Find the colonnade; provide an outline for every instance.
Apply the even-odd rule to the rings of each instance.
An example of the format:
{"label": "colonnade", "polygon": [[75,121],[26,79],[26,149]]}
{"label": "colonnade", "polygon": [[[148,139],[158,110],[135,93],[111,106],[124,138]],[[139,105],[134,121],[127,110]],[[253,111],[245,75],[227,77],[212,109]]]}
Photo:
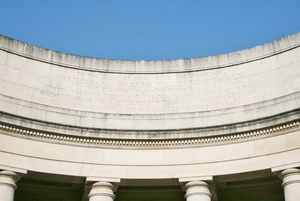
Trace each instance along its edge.
{"label": "colonnade", "polygon": [[[282,171],[279,177],[283,180],[282,186],[284,190],[285,201],[298,201],[300,197],[300,170],[295,168],[291,168]],[[14,194],[17,187],[16,183],[21,177],[21,175],[12,171],[4,170],[0,172],[0,201],[14,201]],[[184,189],[186,192],[185,197],[187,201],[211,201],[211,193],[208,184],[204,181],[194,180],[196,181],[191,181],[184,184]],[[114,193],[117,188],[115,184],[108,182],[104,181],[100,181],[94,183],[91,188],[89,195],[88,194],[89,201],[113,201],[115,197]]]}

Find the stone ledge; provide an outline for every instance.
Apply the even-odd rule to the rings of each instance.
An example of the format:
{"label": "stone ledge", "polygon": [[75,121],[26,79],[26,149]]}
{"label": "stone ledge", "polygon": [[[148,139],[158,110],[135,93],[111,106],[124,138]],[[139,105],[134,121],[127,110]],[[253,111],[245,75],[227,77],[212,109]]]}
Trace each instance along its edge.
{"label": "stone ledge", "polygon": [[12,125],[17,128],[18,127],[49,133],[62,133],[67,136],[92,137],[106,139],[116,139],[139,140],[162,140],[183,139],[192,138],[221,136],[230,134],[247,132],[251,130],[258,130],[277,125],[285,124],[287,122],[291,122],[297,119],[300,119],[300,109],[296,109],[288,112],[276,114],[276,115],[245,122],[235,122],[234,124],[218,125],[207,127],[202,127],[182,129],[160,129],[152,130],[142,129],[144,130],[118,129],[93,128],[74,125],[67,125],[27,118],[14,115],[8,113],[0,112],[0,120],[3,124]]}
{"label": "stone ledge", "polygon": [[15,127],[12,125],[0,123],[0,130],[5,131],[4,135],[5,134],[12,135],[10,134],[16,135],[20,137],[25,137],[29,139],[49,142],[53,143],[66,144],[71,144],[80,146],[107,147],[115,148],[113,147],[136,148],[171,148],[183,146],[206,146],[211,145],[211,146],[224,143],[234,143],[243,141],[248,140],[252,140],[258,137],[266,137],[270,135],[277,135],[283,132],[287,132],[291,130],[298,130],[300,125],[300,120],[296,120],[291,122],[262,129],[256,130],[240,133],[235,133],[227,135],[206,137],[194,138],[179,139],[165,140],[135,140],[107,139],[91,137],[82,137],[59,134],[43,132],[35,130],[17,127]]}

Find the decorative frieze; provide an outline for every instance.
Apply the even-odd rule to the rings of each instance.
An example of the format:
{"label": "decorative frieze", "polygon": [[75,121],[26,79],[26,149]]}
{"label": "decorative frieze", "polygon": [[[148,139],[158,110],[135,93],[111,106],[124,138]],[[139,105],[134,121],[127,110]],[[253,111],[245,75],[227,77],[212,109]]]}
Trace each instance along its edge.
{"label": "decorative frieze", "polygon": [[271,134],[276,134],[280,132],[285,131],[299,127],[300,123],[299,121],[296,121],[276,126],[258,130],[241,133],[235,133],[226,135],[202,137],[189,139],[183,139],[161,140],[137,140],[115,139],[107,139],[92,137],[83,137],[67,135],[50,133],[33,130],[31,130],[24,128],[15,127],[11,125],[0,123],[0,130],[28,137],[32,139],[46,140],[55,143],[59,143],[63,142],[68,143],[74,143],[80,145],[105,146],[111,146],[134,147],[155,147],[178,146],[182,146],[197,145],[197,146],[214,144],[219,143],[233,142],[243,140],[247,140],[256,137],[260,137],[265,136]]}

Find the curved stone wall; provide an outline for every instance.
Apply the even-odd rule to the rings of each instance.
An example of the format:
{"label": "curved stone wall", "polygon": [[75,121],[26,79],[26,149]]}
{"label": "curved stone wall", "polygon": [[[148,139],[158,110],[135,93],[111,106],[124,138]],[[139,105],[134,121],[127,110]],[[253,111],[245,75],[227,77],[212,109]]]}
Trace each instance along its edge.
{"label": "curved stone wall", "polygon": [[274,175],[271,171],[275,172],[300,165],[300,32],[268,44],[232,53],[202,58],[168,61],[122,61],[88,58],[60,53],[36,47],[1,36],[0,41],[0,170],[8,170],[21,173],[34,172],[83,177],[88,181],[103,181],[116,182],[132,180],[176,179],[176,183],[197,180],[211,180],[215,177],[249,172],[259,179],[260,173],[268,172],[267,176]]}
{"label": "curved stone wall", "polygon": [[197,128],[218,126],[251,121],[272,116],[297,109],[299,104],[300,74],[300,34],[298,33],[273,42],[241,51],[220,55],[194,59],[161,61],[126,61],[97,59],[70,55],[40,48],[1,36],[0,41],[0,69],[1,111],[18,116],[50,123],[89,128],[132,130],[159,130]]}

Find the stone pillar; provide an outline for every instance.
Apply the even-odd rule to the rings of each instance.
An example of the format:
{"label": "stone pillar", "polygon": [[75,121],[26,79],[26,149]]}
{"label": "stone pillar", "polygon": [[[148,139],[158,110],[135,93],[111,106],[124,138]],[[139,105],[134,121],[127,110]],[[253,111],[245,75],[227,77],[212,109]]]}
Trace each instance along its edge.
{"label": "stone pillar", "polygon": [[91,190],[88,196],[89,200],[90,201],[113,201],[115,197],[114,193],[115,189],[114,185],[108,182],[107,182],[99,181],[101,182],[97,182],[92,185]]}
{"label": "stone pillar", "polygon": [[282,186],[284,189],[284,191],[285,201],[299,201],[300,197],[300,170],[295,168],[291,168],[283,171],[281,173],[280,177],[281,177],[283,181]]}
{"label": "stone pillar", "polygon": [[1,171],[0,174],[0,200],[3,201],[13,201],[14,199],[14,193],[17,187],[16,183],[20,178],[21,177],[14,172],[10,171]]}
{"label": "stone pillar", "polygon": [[209,189],[208,184],[202,181],[190,181],[185,185],[186,193],[185,197],[187,201],[211,201],[211,198],[212,194],[211,194]]}

